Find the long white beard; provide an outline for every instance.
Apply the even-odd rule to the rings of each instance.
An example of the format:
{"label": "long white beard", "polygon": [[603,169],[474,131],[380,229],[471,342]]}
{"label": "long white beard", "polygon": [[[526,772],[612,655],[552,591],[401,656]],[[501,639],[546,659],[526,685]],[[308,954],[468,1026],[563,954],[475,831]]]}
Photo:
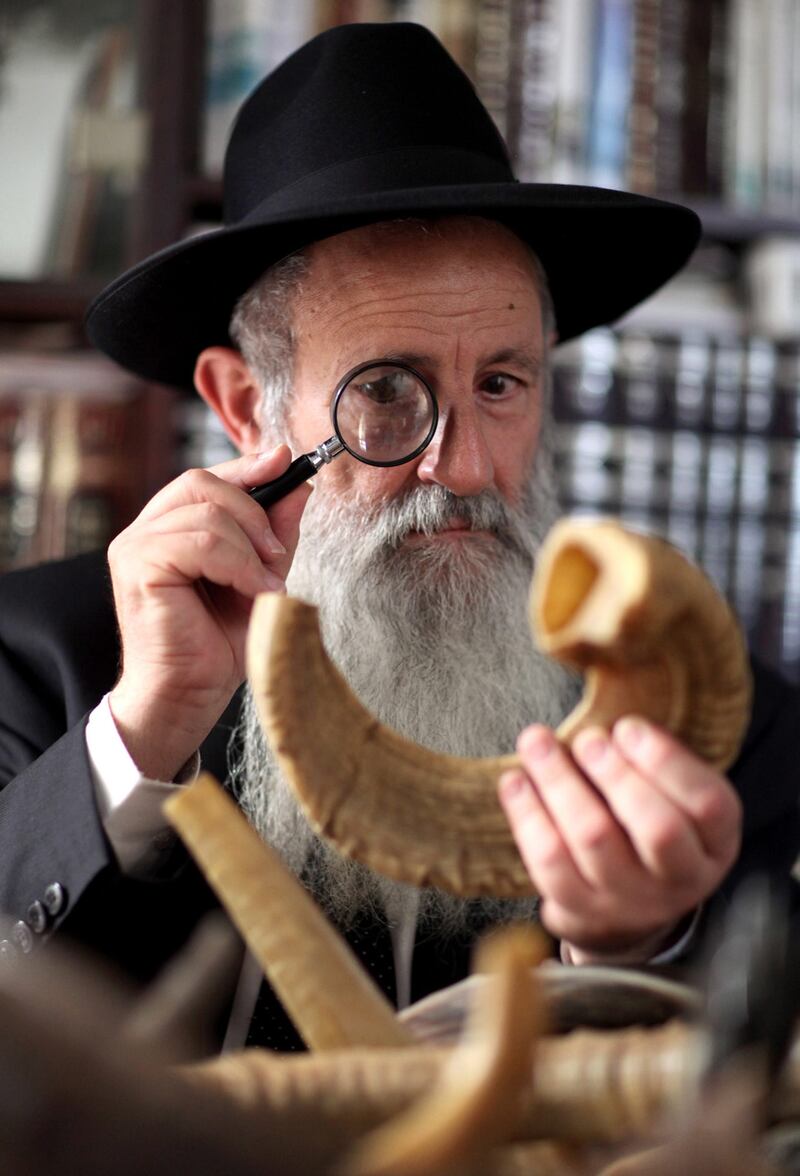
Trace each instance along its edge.
{"label": "long white beard", "polygon": [[[575,679],[534,649],[527,617],[529,588],[536,551],[557,514],[551,471],[539,461],[522,505],[514,510],[489,492],[462,499],[438,485],[420,486],[401,500],[367,505],[354,498],[336,502],[317,489],[308,504],[287,590],[317,606],[326,648],[364,705],[377,717],[420,744],[456,755],[487,756],[512,752],[518,732],[533,720],[556,725],[573,706],[578,693]],[[535,912],[535,901],[461,900],[431,889],[421,890],[383,878],[364,866],[346,860],[315,835],[295,801],[264,738],[248,690],[231,766],[235,790],[251,822],[297,874],[301,873],[317,899],[340,926],[345,927],[364,909],[393,923],[416,909],[426,929],[444,936]],[[490,535],[464,541],[403,545],[408,532],[436,533],[456,516]]]}

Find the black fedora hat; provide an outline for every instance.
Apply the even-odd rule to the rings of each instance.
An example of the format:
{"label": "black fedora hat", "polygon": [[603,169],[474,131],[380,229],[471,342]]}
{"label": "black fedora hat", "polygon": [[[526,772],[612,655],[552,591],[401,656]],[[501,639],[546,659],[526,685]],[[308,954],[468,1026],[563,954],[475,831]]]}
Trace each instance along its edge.
{"label": "black fedora hat", "polygon": [[191,386],[195,358],[205,346],[229,343],[228,324],[236,300],[268,266],[309,243],[366,223],[406,216],[476,214],[505,223],[535,250],[548,276],[561,341],[597,325],[613,321],[660,286],[684,264],[699,239],[700,221],[683,206],[628,193],[589,187],[517,182],[504,143],[469,80],[431,33],[418,24],[345,24],[321,33],[290,56],[254,90],[239,113],[226,154],[224,181],[224,227],[160,251],[117,278],[95,299],[86,316],[91,343],[123,365],[145,377],[180,386]]}

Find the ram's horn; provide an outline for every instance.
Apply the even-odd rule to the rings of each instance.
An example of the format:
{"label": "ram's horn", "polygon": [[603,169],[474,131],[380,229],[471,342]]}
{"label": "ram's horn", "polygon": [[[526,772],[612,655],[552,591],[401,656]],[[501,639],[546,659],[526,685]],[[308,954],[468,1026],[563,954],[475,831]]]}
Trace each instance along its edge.
{"label": "ram's horn", "polygon": [[608,728],[624,713],[638,713],[662,725],[712,765],[724,771],[735,759],[747,726],[751,699],[751,678],[744,637],[732,611],[705,574],[666,541],[627,530],[613,520],[565,519],[553,527],[540,553],[532,590],[532,621],[538,644],[546,653],[586,673],[584,699],[559,728],[559,736],[568,742],[584,727],[598,725]]}
{"label": "ram's horn", "polygon": [[397,1022],[392,1008],[308,894],[275,853],[256,833],[232,800],[209,774],[202,774],[192,786],[180,790],[163,805],[167,816],[179,833],[247,943],[307,1045],[314,1050],[354,1046],[398,1046],[411,1042],[410,1034]]}
{"label": "ram's horn", "polygon": [[[520,1114],[513,1137],[518,1140],[559,1139],[575,1143],[601,1142],[616,1143],[646,1136],[696,1097],[708,1045],[700,1029],[674,1021],[658,1028],[609,1031],[580,1030],[562,1037],[543,1037],[537,1044],[531,1079],[522,1096]],[[313,1122],[320,1137],[326,1137],[332,1152],[349,1144],[369,1130],[403,1112],[440,1082],[453,1050],[423,1045],[403,1050],[347,1050],[305,1055],[279,1055],[255,1048],[183,1068],[186,1079],[216,1092],[250,1114],[255,1126],[277,1107],[298,1121]]]}
{"label": "ram's horn", "polygon": [[422,886],[433,886],[459,894],[530,895],[533,887],[515,845],[495,792],[500,771],[517,764],[517,758],[471,759],[448,756],[418,746],[380,723],[364,708],[322,648],[316,609],[296,599],[276,594],[263,594],[254,601],[248,636],[248,673],[260,719],[283,770],[313,826],[347,855],[364,862],[387,875]]}
{"label": "ram's horn", "polygon": [[[254,604],[248,640],[248,672],[260,718],[283,769],[312,825],[344,853],[395,879],[467,895],[519,896],[533,892],[495,793],[500,772],[519,763],[515,756],[480,759],[452,757],[420,747],[377,721],[361,704],[323,650],[315,609],[293,598],[264,594]],[[553,530],[543,546],[533,587],[531,610],[542,647],[587,671],[587,697],[558,730],[567,743],[580,728],[595,724],[608,727],[622,714],[634,712],[663,724],[713,765],[724,768],[735,756],[747,725],[751,688],[746,650],[733,614],[706,576],[664,541],[635,534],[610,521],[565,521]]]}
{"label": "ram's horn", "polygon": [[476,970],[485,974],[480,999],[475,1001],[462,1038],[429,1093],[404,1112],[362,1139],[341,1165],[343,1176],[430,1176],[477,1167],[495,1143],[501,1143],[517,1130],[521,1096],[530,1081],[535,1042],[545,1029],[544,1001],[532,969],[549,953],[549,944],[541,931],[533,926],[521,924],[500,930],[482,941],[478,947]]}

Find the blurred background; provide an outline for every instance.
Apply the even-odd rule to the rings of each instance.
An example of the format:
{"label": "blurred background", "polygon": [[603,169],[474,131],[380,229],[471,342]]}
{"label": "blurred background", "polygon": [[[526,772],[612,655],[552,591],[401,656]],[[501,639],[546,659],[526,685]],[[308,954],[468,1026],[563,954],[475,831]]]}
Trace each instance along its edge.
{"label": "blurred background", "polygon": [[509,144],[519,178],[626,188],[689,203],[703,218],[704,240],[689,268],[625,321],[555,350],[560,485],[568,509],[616,515],[664,534],[704,566],[739,612],[753,646],[765,660],[800,680],[800,0],[262,0],[2,0],[0,31],[0,570],[97,547],[128,522],[155,489],[181,469],[227,457],[227,442],[198,398],[137,380],[87,349],[81,323],[87,303],[111,276],[164,245],[220,223],[223,148],[236,108],[256,82],[298,45],[326,26],[360,20],[415,20],[433,29],[471,77]]}

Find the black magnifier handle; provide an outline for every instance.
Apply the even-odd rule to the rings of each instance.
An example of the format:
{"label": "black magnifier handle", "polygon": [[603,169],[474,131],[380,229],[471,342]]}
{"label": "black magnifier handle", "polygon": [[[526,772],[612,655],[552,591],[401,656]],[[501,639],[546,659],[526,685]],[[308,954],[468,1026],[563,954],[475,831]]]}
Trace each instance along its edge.
{"label": "black magnifier handle", "polygon": [[285,472],[274,480],[255,487],[248,492],[264,510],[277,502],[316,474],[323,464],[327,464],[336,456],[345,450],[344,443],[335,435],[321,443],[316,449],[293,460]]}
{"label": "black magnifier handle", "polygon": [[284,473],[274,480],[253,488],[248,493],[264,510],[287,495],[317,473],[320,465],[313,462],[309,454],[304,454],[292,461]]}

